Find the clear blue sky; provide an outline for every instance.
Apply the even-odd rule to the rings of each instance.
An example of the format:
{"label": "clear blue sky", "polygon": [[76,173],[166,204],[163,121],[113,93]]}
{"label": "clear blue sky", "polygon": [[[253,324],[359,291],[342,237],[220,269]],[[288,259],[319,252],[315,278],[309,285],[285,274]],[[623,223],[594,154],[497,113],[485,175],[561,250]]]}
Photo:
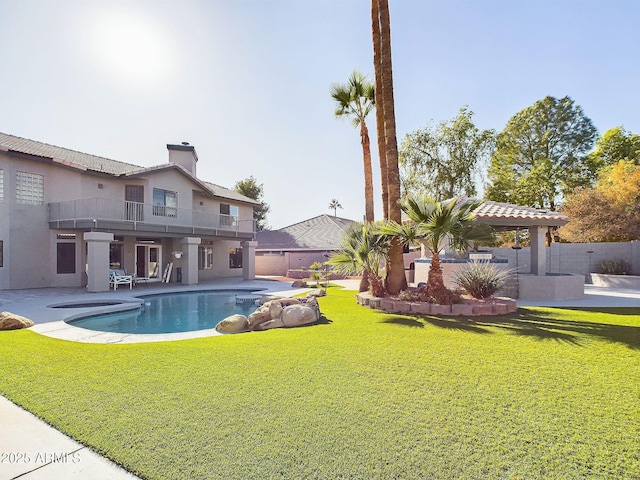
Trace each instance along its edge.
{"label": "clear blue sky", "polygon": [[[265,199],[271,206],[268,222],[276,229],[329,211],[328,204],[335,197],[344,205],[338,215],[359,220],[364,214],[362,159],[358,133],[349,122],[336,120],[328,89],[333,82],[344,82],[354,67],[373,76],[369,0],[176,0],[170,1],[0,0],[0,131],[143,166],[167,162],[166,144],[189,141],[199,154],[198,176],[228,187],[251,174],[264,184]],[[396,111],[399,138],[431,121],[451,119],[464,104],[469,106],[479,127],[502,130],[511,116],[545,96],[571,96],[601,132],[618,125],[640,134],[640,0],[481,0],[390,0]],[[379,180],[376,175],[376,211],[380,217]],[[374,170],[379,169],[374,148]],[[375,131],[373,114],[369,126]]]}

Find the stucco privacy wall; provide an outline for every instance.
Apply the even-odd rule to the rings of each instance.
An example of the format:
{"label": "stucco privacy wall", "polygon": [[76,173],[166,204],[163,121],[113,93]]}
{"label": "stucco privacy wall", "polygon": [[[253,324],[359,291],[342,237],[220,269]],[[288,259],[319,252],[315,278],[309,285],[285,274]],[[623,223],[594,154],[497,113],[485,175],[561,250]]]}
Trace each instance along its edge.
{"label": "stucco privacy wall", "polygon": [[[550,247],[545,248],[547,272],[552,273],[574,273],[584,275],[591,272],[595,272],[597,264],[604,260],[622,259],[632,264],[632,273],[640,276],[640,241],[631,242],[589,243],[552,243]],[[516,268],[516,250],[509,248],[485,248],[493,253],[495,257],[508,259],[510,269]],[[530,247],[525,247],[517,251],[519,272],[524,273],[530,273]],[[592,250],[592,254],[586,253]]]}
{"label": "stucco privacy wall", "polygon": [[316,262],[324,264],[328,258],[324,256],[330,254],[325,250],[321,251],[297,252],[283,252],[282,255],[272,254],[266,254],[260,251],[256,255],[256,275],[286,275],[288,270],[292,270],[307,269],[311,265]]}

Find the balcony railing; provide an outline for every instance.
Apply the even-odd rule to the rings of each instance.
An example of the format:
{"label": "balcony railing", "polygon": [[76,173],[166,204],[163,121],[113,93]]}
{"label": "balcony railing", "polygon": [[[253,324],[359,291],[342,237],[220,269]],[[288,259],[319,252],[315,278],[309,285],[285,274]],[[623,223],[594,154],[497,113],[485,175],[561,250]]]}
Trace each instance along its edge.
{"label": "balcony railing", "polygon": [[160,205],[145,204],[136,202],[94,198],[89,198],[60,202],[49,203],[49,222],[59,223],[64,222],[121,222],[133,230],[144,230],[144,225],[209,229],[243,233],[255,233],[254,220],[242,220],[234,216]]}

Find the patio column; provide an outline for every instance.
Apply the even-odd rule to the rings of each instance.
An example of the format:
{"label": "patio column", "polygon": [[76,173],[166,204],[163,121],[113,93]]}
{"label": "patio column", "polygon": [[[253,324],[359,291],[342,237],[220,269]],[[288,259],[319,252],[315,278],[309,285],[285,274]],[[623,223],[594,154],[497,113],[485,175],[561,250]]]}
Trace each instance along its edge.
{"label": "patio column", "polygon": [[531,243],[531,273],[534,275],[542,276],[546,275],[546,256],[545,247],[546,249],[545,240],[546,242],[545,234],[547,230],[547,227],[541,226],[534,226],[529,228]]}
{"label": "patio column", "polygon": [[198,284],[198,246],[201,242],[201,239],[197,237],[185,237],[180,240],[180,242],[183,254],[182,266],[183,270],[182,275],[182,283],[190,285],[193,284]]}
{"label": "patio column", "polygon": [[258,242],[254,241],[245,241],[241,243],[242,248],[243,276],[243,280],[255,280],[255,253]]}
{"label": "patio column", "polygon": [[83,236],[88,245],[87,254],[87,277],[88,275],[87,290],[90,292],[102,292],[109,291],[109,249],[110,243],[114,238],[113,233],[93,232],[85,232]]}

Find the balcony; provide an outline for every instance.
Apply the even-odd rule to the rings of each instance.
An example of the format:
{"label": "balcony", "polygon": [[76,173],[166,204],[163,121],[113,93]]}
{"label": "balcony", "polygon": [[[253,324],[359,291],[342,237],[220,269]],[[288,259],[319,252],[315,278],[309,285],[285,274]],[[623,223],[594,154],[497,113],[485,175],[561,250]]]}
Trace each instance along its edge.
{"label": "balcony", "polygon": [[48,203],[49,219],[49,227],[56,229],[102,230],[124,232],[135,232],[139,234],[165,234],[165,236],[203,235],[230,238],[253,239],[255,231],[255,220],[241,220],[234,216],[160,205],[147,204],[135,202],[94,198]]}

